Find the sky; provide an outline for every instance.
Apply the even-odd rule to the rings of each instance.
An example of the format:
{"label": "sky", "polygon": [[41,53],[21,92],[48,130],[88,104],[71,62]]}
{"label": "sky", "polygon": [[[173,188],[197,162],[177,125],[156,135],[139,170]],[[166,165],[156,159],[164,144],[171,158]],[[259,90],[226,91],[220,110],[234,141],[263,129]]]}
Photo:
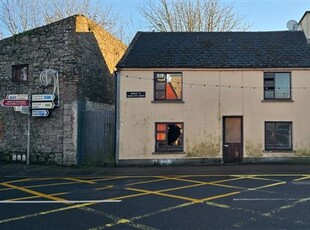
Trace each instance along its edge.
{"label": "sky", "polygon": [[[286,24],[290,19],[299,22],[305,11],[310,11],[310,0],[220,0],[221,3],[233,5],[236,13],[245,17],[244,21],[250,25],[249,31],[270,31],[287,30]],[[128,26],[133,30],[147,31],[150,30],[144,21],[144,20],[139,14],[137,8],[140,4],[143,4],[143,0],[109,0],[110,3],[114,11],[119,14],[121,19],[126,22],[133,22],[133,26]]]}

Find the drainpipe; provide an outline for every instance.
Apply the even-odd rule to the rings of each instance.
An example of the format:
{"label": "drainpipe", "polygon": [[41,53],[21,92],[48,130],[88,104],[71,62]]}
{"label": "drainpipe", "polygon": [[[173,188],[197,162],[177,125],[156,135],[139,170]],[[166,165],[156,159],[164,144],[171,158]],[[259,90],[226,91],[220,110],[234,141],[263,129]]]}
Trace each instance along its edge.
{"label": "drainpipe", "polygon": [[120,121],[120,74],[119,72],[115,72],[115,111],[115,161],[116,165],[119,165],[119,139]]}

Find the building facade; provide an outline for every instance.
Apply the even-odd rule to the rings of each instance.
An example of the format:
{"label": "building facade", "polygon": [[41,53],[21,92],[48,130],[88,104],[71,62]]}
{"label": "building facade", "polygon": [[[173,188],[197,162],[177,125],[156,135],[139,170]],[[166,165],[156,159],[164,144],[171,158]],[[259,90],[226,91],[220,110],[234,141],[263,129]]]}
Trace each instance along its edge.
{"label": "building facade", "polygon": [[292,31],[252,32],[203,32],[157,33],[138,32],[124,56],[118,64],[118,94],[117,106],[118,112],[117,137],[118,143],[117,154],[120,164],[142,163],[163,164],[194,162],[211,163],[258,162],[287,162],[308,160],[310,156],[310,125],[308,121],[310,110],[306,105],[310,97],[310,47],[308,42],[310,37],[308,32],[310,15],[307,11],[299,23],[300,29]]}
{"label": "building facade", "polygon": [[[48,117],[30,117],[30,162],[36,163],[74,165],[78,164],[80,132],[80,116],[83,111],[96,110],[114,110],[114,77],[115,66],[126,49],[126,45],[111,35],[87,18],[81,15],[76,15],[57,22],[22,33],[0,41],[0,100],[7,99],[16,95],[29,95],[29,99],[33,99],[32,95],[40,95],[51,94],[56,96],[53,102],[47,102],[52,108],[48,108]],[[8,162],[17,157],[26,155],[28,137],[28,116],[18,111],[14,111],[12,107],[0,107],[0,160]],[[30,104],[33,110],[43,104]]]}

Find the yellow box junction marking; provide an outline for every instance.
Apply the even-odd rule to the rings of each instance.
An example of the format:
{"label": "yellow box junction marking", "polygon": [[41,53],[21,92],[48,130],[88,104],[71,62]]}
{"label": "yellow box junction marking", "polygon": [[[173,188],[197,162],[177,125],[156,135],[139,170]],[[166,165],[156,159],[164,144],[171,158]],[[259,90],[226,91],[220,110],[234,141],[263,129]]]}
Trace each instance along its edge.
{"label": "yellow box junction marking", "polygon": [[58,201],[66,201],[65,199],[59,198],[52,195],[45,194],[43,193],[28,189],[28,188],[21,187],[7,183],[3,182],[5,183],[1,183],[1,185],[14,189],[21,191],[37,196],[51,200]]}

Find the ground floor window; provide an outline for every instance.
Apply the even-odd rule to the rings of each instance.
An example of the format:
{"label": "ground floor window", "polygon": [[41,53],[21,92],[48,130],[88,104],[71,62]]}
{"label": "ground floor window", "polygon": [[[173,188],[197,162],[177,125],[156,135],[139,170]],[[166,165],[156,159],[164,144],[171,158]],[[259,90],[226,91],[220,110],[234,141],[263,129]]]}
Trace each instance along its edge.
{"label": "ground floor window", "polygon": [[265,150],[292,150],[292,122],[265,122]]}
{"label": "ground floor window", "polygon": [[155,137],[156,135],[156,141],[155,152],[183,152],[183,128],[184,124],[182,123],[157,123],[155,124],[156,128],[155,127],[156,131]]}

